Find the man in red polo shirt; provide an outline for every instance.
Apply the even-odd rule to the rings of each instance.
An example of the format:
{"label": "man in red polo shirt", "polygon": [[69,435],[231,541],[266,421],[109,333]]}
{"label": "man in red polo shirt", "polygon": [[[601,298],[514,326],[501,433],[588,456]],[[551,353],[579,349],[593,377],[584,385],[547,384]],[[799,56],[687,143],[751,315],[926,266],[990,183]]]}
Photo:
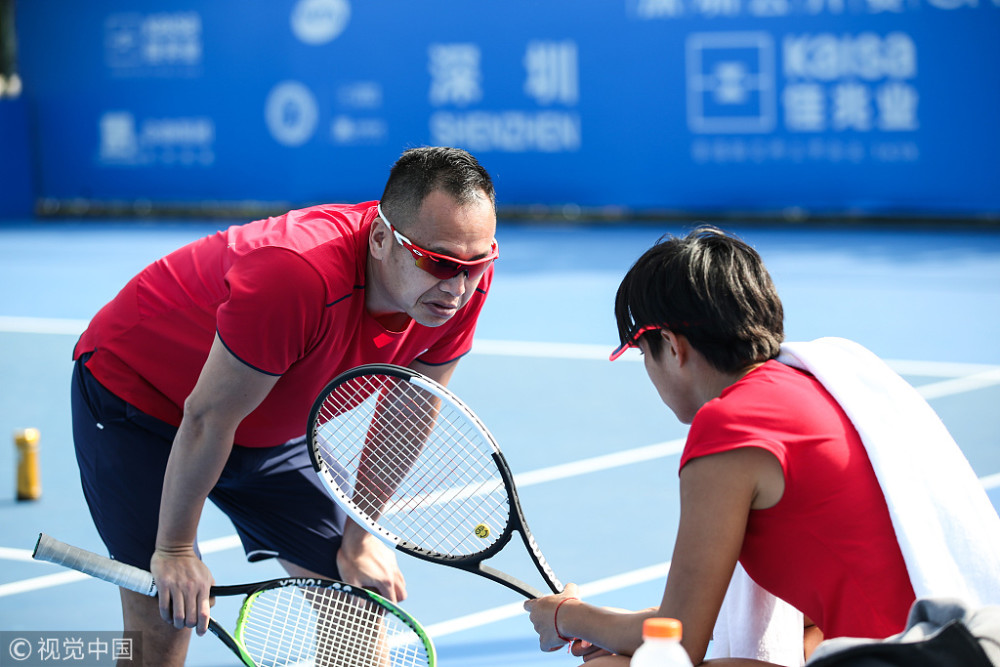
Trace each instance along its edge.
{"label": "man in red polo shirt", "polygon": [[125,630],[142,630],[144,652],[160,665],[184,663],[191,627],[203,634],[207,628],[211,574],[199,557],[195,536],[206,497],[232,518],[249,560],[276,557],[291,575],[333,578],[376,589],[394,602],[405,598],[405,584],[392,552],[351,521],[345,521],[312,470],[304,438],[309,408],[322,387],[339,373],[360,364],[382,362],[409,366],[445,384],[462,356],[470,351],[476,323],[492,279],[492,261],[497,257],[495,195],[490,175],[464,150],[437,147],[407,150],[393,166],[381,200],[354,205],[321,205],[231,228],[187,245],[148,266],[96,315],[74,350],[73,415],[74,435],[84,491],[99,532],[113,558],[150,570],[158,583],[159,601],[122,589]]}

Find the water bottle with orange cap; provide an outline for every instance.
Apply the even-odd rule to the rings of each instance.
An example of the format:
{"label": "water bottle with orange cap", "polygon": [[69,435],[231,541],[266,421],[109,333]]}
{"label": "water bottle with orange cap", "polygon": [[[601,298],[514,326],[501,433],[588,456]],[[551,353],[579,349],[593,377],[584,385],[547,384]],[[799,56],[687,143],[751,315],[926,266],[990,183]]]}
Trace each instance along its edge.
{"label": "water bottle with orange cap", "polygon": [[630,667],[691,667],[692,663],[687,653],[681,645],[682,625],[679,620],[670,618],[649,618],[644,621],[643,628],[643,642],[631,658]]}

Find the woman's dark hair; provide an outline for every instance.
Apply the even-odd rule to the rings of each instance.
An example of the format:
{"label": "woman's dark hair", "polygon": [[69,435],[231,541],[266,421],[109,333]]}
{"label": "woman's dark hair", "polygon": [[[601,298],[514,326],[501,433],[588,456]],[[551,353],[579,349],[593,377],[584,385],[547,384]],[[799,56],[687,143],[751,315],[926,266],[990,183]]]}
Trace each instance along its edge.
{"label": "woman's dark hair", "polygon": [[[641,326],[657,325],[683,335],[717,370],[730,373],[776,357],[784,337],[782,304],[770,276],[757,252],[747,244],[715,227],[700,226],[682,238],[665,236],[639,258],[624,277],[616,295],[615,312],[620,340],[625,344]],[[656,330],[645,334],[653,359],[659,359],[662,341]]]}
{"label": "woman's dark hair", "polygon": [[415,218],[426,196],[437,189],[450,194],[459,204],[466,204],[483,195],[488,197],[495,212],[496,200],[493,182],[489,174],[470,153],[461,149],[446,147],[422,147],[406,150],[392,167],[381,200],[382,210],[397,228],[403,229]]}

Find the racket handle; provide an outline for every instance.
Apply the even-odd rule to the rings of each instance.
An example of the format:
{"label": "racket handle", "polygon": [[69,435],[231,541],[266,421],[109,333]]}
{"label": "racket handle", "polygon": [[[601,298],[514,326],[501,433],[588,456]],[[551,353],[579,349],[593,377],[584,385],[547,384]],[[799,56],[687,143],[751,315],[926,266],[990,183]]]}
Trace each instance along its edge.
{"label": "racket handle", "polygon": [[41,532],[32,555],[34,559],[55,563],[82,572],[132,591],[152,597],[157,596],[157,589],[151,574],[141,569],[83,549],[62,542]]}

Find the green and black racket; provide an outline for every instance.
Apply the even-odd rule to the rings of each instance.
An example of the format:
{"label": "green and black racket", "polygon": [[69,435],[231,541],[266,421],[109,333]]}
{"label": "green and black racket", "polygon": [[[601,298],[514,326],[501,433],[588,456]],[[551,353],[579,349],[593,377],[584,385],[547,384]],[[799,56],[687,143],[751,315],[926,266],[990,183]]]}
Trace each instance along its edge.
{"label": "green and black racket", "polygon": [[[211,587],[212,596],[245,596],[233,632],[228,632],[211,618],[208,628],[249,667],[305,666],[354,667],[435,667],[436,655],[433,643],[419,623],[395,604],[368,590],[336,581],[310,578],[287,578],[248,584]],[[41,533],[32,556],[36,559],[56,563],[151,597],[157,595],[156,584],[149,572],[61,542]]]}
{"label": "green and black racket", "polygon": [[357,367],[338,376],[319,395],[312,408],[307,432],[313,464],[335,499],[356,522],[394,548],[429,561],[445,564],[484,576],[532,599],[542,595],[539,589],[483,563],[506,547],[516,529],[546,586],[558,594],[563,588],[535,542],[521,509],[511,472],[493,436],[472,410],[444,386],[411,369],[388,364],[374,364]]}

